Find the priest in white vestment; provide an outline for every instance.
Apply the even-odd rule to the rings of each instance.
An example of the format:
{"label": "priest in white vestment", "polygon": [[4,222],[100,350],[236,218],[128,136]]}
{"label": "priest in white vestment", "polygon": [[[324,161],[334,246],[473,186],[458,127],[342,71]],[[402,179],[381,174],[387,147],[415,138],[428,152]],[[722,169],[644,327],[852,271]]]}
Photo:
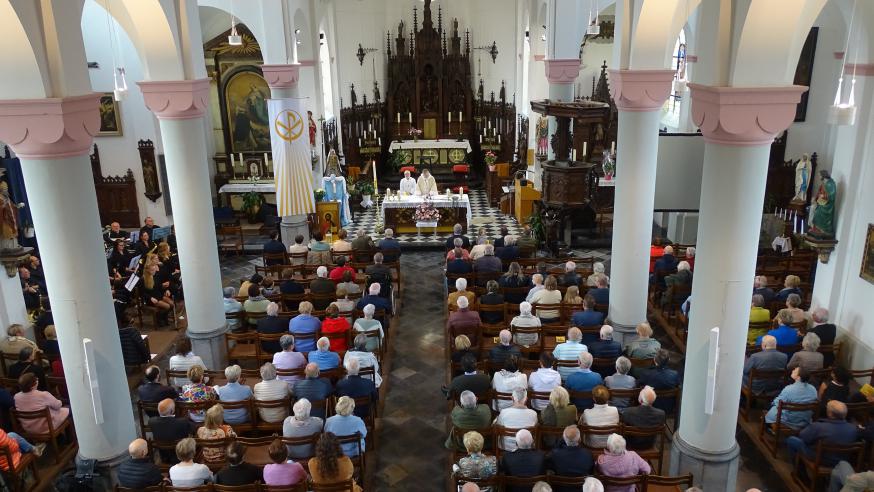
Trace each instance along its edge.
{"label": "priest in white vestment", "polygon": [[416,180],[411,177],[410,171],[404,171],[404,177],[400,182],[399,190],[402,194],[413,195],[415,194],[417,186]]}
{"label": "priest in white vestment", "polygon": [[435,179],[430,173],[428,169],[424,169],[417,180],[417,195],[426,196],[433,196],[439,194]]}

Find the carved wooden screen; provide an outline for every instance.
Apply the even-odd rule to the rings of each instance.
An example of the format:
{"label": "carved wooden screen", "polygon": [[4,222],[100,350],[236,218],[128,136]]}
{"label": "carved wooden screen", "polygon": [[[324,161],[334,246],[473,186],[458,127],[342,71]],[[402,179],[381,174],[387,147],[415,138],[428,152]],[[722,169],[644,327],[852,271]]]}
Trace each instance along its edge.
{"label": "carved wooden screen", "polygon": [[95,143],[94,152],[91,157],[101,224],[105,226],[116,220],[124,228],[136,228],[140,226],[140,217],[136,193],[136,183],[133,173],[129,168],[124,176],[102,176],[99,153]]}

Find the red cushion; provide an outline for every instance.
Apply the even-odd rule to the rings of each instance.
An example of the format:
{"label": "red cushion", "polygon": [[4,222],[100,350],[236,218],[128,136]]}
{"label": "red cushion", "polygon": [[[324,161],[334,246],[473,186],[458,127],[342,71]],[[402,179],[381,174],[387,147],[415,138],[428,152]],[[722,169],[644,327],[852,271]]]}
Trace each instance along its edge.
{"label": "red cushion", "polygon": [[469,171],[469,166],[465,164],[457,164],[452,166],[452,171],[455,173],[468,173]]}
{"label": "red cushion", "polygon": [[403,174],[405,173],[403,172],[410,171],[411,173],[415,173],[416,172],[416,168],[413,166],[404,166],[400,168],[400,173]]}

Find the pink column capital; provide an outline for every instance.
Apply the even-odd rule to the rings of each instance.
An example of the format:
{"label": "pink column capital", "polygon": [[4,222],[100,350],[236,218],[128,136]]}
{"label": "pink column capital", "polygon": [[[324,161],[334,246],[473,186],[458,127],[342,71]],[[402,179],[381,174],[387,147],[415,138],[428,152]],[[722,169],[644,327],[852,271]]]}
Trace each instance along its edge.
{"label": "pink column capital", "polygon": [[694,122],[701,130],[706,142],[735,146],[744,146],[767,145],[793,122],[801,95],[809,89],[804,86],[752,87],[709,86],[690,83],[691,97],[691,116]]}
{"label": "pink column capital", "polygon": [[204,114],[208,104],[210,78],[175,81],[144,81],[138,83],[143,94],[146,107],[160,119],[192,119],[200,117]]}
{"label": "pink column capital", "polygon": [[612,69],[608,71],[611,96],[619,110],[636,112],[643,111],[652,111],[660,109],[670,94],[675,71],[671,70],[616,70]]}
{"label": "pink column capital", "polygon": [[578,76],[581,67],[581,63],[579,59],[576,58],[572,59],[544,59],[546,78],[550,84],[572,84]]}
{"label": "pink column capital", "polygon": [[19,157],[34,159],[54,159],[88,154],[94,137],[100,129],[99,93],[93,93],[84,95],[60,98],[0,100],[0,141],[6,142]]}
{"label": "pink column capital", "polygon": [[301,64],[264,64],[261,68],[264,77],[267,83],[269,88],[274,89],[291,88],[297,85],[300,75],[300,70]]}

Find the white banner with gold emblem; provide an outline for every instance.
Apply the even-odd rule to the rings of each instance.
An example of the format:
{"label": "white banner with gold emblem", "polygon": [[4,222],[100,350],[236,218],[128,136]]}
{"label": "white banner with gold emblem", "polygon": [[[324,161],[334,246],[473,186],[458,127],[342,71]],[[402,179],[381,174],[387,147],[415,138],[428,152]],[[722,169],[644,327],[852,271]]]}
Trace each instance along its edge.
{"label": "white banner with gold emblem", "polygon": [[312,179],[310,147],[307,129],[306,111],[303,107],[304,98],[288,98],[284,99],[268,99],[268,108],[271,131],[271,143],[273,155],[278,216],[288,216],[312,213],[316,212]]}

